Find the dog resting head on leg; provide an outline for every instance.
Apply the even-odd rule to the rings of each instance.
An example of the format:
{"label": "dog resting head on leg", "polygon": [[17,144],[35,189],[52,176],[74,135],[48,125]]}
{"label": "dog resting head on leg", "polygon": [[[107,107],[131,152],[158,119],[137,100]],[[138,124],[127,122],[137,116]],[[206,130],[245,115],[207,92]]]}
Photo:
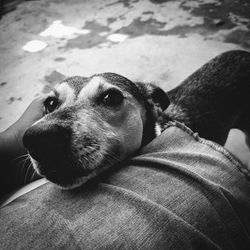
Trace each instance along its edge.
{"label": "dog resting head on leg", "polygon": [[41,119],[32,125],[26,132],[23,138],[23,142],[28,151],[34,167],[38,174],[45,177],[50,181],[63,188],[71,189],[81,185],[105,169],[126,158],[134,153],[141,147],[153,139],[156,135],[156,131],[155,127],[157,118],[169,105],[169,99],[165,92],[159,88],[151,84],[134,83],[122,76],[112,73],[103,73],[87,78],[77,76],[68,78],[60,84],[58,84],[45,101],[44,106],[46,115]]}

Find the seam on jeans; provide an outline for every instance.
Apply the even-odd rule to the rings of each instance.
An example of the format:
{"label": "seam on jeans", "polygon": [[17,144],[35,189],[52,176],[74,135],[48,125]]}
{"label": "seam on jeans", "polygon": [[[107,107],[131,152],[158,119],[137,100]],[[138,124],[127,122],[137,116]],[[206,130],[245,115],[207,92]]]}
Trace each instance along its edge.
{"label": "seam on jeans", "polygon": [[250,181],[250,170],[238,159],[222,146],[218,144],[215,142],[199,137],[199,134],[196,132],[194,132],[188,127],[183,123],[181,123],[177,121],[169,121],[164,127],[163,131],[164,130],[169,127],[173,126],[177,127],[181,129],[187,133],[191,136],[197,141],[208,146],[221,153],[235,166],[236,166],[239,171],[243,174],[244,174],[248,181]]}

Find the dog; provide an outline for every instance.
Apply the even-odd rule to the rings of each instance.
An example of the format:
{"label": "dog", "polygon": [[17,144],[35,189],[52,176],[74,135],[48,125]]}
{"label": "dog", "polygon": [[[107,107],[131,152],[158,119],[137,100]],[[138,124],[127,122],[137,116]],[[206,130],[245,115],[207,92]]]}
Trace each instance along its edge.
{"label": "dog", "polygon": [[27,149],[34,168],[39,175],[43,176],[60,187],[66,189],[71,189],[81,186],[86,182],[117,163],[133,155],[141,148],[163,132],[166,124],[170,121],[174,120],[184,123],[194,131],[198,132],[200,136],[223,145],[231,128],[239,128],[249,135],[249,117],[248,113],[250,102],[249,98],[250,88],[250,53],[243,51],[230,51],[219,55],[193,74],[177,87],[167,93],[152,83],[145,84],[140,82],[134,82],[120,75],[113,73],[96,74],[88,78],[79,76],[69,77],[55,87],[44,102],[45,116],[28,128],[23,137],[23,144]]}

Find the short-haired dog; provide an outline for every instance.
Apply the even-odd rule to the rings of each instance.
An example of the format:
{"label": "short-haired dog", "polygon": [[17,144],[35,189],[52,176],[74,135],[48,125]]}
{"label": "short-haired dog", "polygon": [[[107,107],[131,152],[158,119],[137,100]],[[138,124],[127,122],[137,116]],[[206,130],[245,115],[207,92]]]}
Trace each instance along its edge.
{"label": "short-haired dog", "polygon": [[160,88],[154,85],[131,81],[124,77],[114,73],[104,73],[94,75],[88,78],[77,76],[68,78],[54,88],[44,103],[46,115],[41,119],[28,128],[23,138],[23,143],[27,149],[34,167],[38,174],[61,187],[71,189],[80,186],[87,181],[108,168],[132,155],[162,132],[166,123],[171,120],[176,120],[184,123],[194,131],[199,133],[201,137],[214,141],[223,145],[231,128],[238,127],[249,134],[249,121],[248,108],[250,104],[250,53],[243,51],[230,51],[220,55],[206,64],[176,88],[166,93]]}

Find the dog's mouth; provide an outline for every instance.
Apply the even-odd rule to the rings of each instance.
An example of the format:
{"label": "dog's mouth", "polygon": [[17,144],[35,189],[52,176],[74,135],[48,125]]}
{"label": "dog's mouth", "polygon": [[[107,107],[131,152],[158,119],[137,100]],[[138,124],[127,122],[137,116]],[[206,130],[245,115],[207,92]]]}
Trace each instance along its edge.
{"label": "dog's mouth", "polygon": [[[44,161],[40,162],[35,160],[36,159],[32,157],[32,153],[30,155],[32,159],[33,166],[35,170],[40,176],[44,177],[51,182],[63,188],[69,188],[69,189],[76,186],[76,182],[78,182],[78,184],[83,184],[88,178],[88,176],[90,176],[92,171],[89,169],[84,168],[76,166],[72,161],[70,164],[66,161],[65,162],[61,160],[56,162],[54,161]],[[78,179],[82,179],[82,183],[79,183]]]}
{"label": "dog's mouth", "polygon": [[91,173],[92,172],[88,170],[82,171],[63,171],[51,170],[48,168],[40,167],[39,171],[41,175],[51,182],[63,188],[67,188],[69,189],[83,184],[85,182],[83,181],[80,183],[76,181],[80,179],[85,180],[86,180]]}
{"label": "dog's mouth", "polygon": [[40,150],[29,149],[28,152],[30,156],[33,166],[35,170],[39,175],[44,177],[50,181],[61,186],[67,186],[74,182],[77,178],[89,175],[90,170],[81,166],[75,158],[72,153],[68,150],[55,151],[45,150],[42,151]]}
{"label": "dog's mouth", "polygon": [[67,189],[72,189],[82,185],[91,179],[95,177],[101,172],[114,165],[119,160],[119,149],[116,147],[112,148],[112,154],[107,153],[106,155],[102,154],[99,150],[94,150],[91,155],[89,152],[80,158],[79,155],[75,155],[71,151],[67,152],[62,152],[58,155],[53,154],[49,157],[40,156],[40,152],[37,152],[30,150],[29,153],[31,157],[34,168],[38,174],[46,178],[46,179],[62,188]]}

